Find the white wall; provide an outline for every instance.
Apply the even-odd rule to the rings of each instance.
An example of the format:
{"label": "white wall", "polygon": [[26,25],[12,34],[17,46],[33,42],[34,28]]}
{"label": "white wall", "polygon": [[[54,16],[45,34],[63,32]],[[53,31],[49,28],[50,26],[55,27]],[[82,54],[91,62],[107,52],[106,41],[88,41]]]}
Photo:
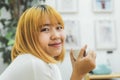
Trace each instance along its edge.
{"label": "white wall", "polygon": [[114,50],[112,54],[106,54],[106,51],[97,51],[96,49],[97,56],[97,60],[98,58],[97,62],[102,62],[100,61],[105,62],[107,58],[108,60],[109,58],[110,65],[111,63],[112,71],[115,72],[119,72],[120,74],[120,63],[117,61],[120,61],[120,35],[119,37],[120,31],[120,14],[119,16],[120,12],[120,0],[113,0],[114,2],[114,8],[112,13],[94,13],[92,10],[92,1],[94,0],[79,0],[79,13],[81,32],[81,42],[83,46],[86,42],[90,48],[95,49],[95,37],[94,33],[95,35],[94,26],[94,20],[102,18],[105,19],[103,18],[108,19],[112,19],[116,21],[116,27],[115,25],[116,29],[117,43],[117,49],[115,51]]}
{"label": "white wall", "polygon": [[81,26],[81,33],[82,39],[81,43],[83,44],[87,43],[91,49],[92,48],[95,49],[95,37],[94,33],[95,35],[94,31],[95,33],[94,28],[94,20],[102,18],[105,19],[103,18],[108,19],[112,19],[116,21],[116,25],[115,28],[116,26],[117,40],[117,49],[112,53],[114,54],[106,54],[106,51],[98,51],[96,50],[98,62],[101,61],[99,62],[103,61],[103,62],[107,59],[105,58],[109,59],[113,72],[120,72],[120,67],[119,69],[120,63],[117,62],[120,61],[120,50],[119,52],[120,48],[120,36],[117,34],[120,34],[120,14],[119,16],[120,12],[120,4],[119,6],[120,0],[114,0],[114,9],[112,13],[102,13],[104,14],[100,13],[98,14],[93,12],[92,9],[92,0],[79,0],[80,5],[79,6],[79,13],[80,13],[79,15],[81,19],[80,22],[81,20],[80,24],[81,24],[80,28]]}

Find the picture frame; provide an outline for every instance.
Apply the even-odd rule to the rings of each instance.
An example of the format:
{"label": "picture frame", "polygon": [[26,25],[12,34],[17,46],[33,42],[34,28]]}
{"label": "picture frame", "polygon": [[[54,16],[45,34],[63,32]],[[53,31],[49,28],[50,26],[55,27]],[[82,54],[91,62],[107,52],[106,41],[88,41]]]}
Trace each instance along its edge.
{"label": "picture frame", "polygon": [[113,0],[93,0],[93,8],[94,12],[112,12],[113,10]]}
{"label": "picture frame", "polygon": [[72,49],[77,50],[80,48],[80,30],[79,21],[78,20],[74,20],[66,19],[65,21],[64,19],[65,27],[66,38],[65,43],[65,48],[68,50]]}
{"label": "picture frame", "polygon": [[95,23],[95,34],[96,48],[98,50],[112,50],[116,49],[116,43],[117,45],[116,36],[116,30],[115,21],[114,20],[104,19],[99,19],[101,20],[96,20]]}
{"label": "picture frame", "polygon": [[78,10],[78,0],[56,0],[56,5],[58,12],[63,13],[76,13]]}

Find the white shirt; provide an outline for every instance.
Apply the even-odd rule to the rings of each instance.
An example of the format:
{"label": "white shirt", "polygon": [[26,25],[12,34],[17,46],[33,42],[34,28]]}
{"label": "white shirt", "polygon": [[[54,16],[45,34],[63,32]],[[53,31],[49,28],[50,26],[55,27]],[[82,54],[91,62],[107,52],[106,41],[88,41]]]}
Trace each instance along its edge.
{"label": "white shirt", "polygon": [[55,64],[48,64],[43,61],[40,59],[30,54],[25,54],[18,56],[8,67],[0,76],[0,80],[62,80],[61,77],[60,72],[57,65]]}

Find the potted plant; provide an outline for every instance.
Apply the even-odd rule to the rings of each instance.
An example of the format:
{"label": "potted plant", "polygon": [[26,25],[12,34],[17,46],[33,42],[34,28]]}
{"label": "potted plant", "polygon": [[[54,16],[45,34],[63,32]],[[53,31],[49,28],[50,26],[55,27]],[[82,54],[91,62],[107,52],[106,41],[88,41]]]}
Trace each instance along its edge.
{"label": "potted plant", "polygon": [[[10,59],[11,54],[9,53],[11,53],[11,49],[13,45],[14,41],[15,32],[18,20],[22,12],[32,5],[33,1],[34,0],[1,0],[0,3],[0,25],[1,23],[0,30],[0,54],[2,54],[3,59],[4,63],[5,63],[9,64],[11,61],[11,57]],[[4,9],[5,9],[8,14],[9,12],[10,18],[1,18],[2,14],[4,14],[6,13],[1,11]]]}

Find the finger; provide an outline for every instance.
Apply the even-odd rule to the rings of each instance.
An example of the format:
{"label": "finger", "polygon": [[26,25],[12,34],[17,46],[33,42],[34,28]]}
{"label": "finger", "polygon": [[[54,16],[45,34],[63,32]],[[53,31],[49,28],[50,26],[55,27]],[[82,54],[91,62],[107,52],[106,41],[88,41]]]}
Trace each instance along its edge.
{"label": "finger", "polygon": [[71,48],[70,54],[70,58],[72,63],[77,60],[75,58],[73,55],[73,50]]}
{"label": "finger", "polygon": [[93,58],[91,59],[96,59],[96,53],[93,51],[89,51],[87,56]]}
{"label": "finger", "polygon": [[93,51],[91,51],[90,54],[87,55],[90,56],[93,63],[94,69],[96,66],[96,53]]}
{"label": "finger", "polygon": [[86,44],[83,48],[82,47],[78,56],[78,58],[81,58],[86,55],[86,50],[87,46]]}
{"label": "finger", "polygon": [[83,56],[84,58],[86,55],[86,51],[85,49]]}

